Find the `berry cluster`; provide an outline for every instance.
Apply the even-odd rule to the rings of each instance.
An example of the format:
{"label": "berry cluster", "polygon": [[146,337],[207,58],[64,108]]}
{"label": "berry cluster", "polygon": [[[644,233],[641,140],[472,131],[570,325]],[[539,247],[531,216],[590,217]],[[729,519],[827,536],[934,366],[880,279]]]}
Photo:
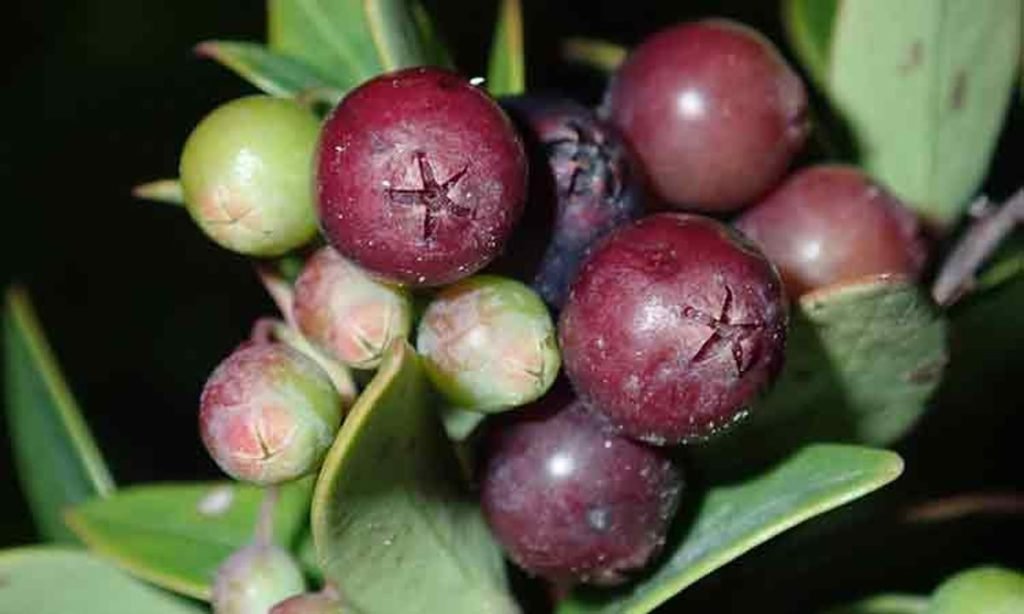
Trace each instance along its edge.
{"label": "berry cluster", "polygon": [[[489,420],[478,442],[482,512],[511,559],[528,571],[560,583],[617,584],[648,564],[661,548],[684,487],[682,473],[668,446],[698,443],[727,431],[774,381],[784,361],[789,299],[830,284],[876,274],[918,275],[927,256],[917,220],[902,204],[855,168],[825,165],[786,174],[809,133],[805,85],[772,44],[754,30],[720,19],[672,26],[636,47],[615,74],[598,111],[569,100],[526,96],[497,100],[455,73],[439,68],[412,68],[378,76],[347,94],[319,126],[313,113],[298,103],[263,97],[241,99],[216,110],[197,127],[185,148],[180,170],[189,210],[202,229],[224,247],[253,256],[277,256],[308,244],[318,226],[326,243],[308,258],[294,285],[276,280],[285,321],[266,325],[216,369],[203,392],[200,419],[203,441],[217,463],[234,478],[264,485],[295,479],[318,469],[354,389],[348,370],[375,369],[389,344],[412,334],[426,373],[449,407],[486,414],[511,411]],[[479,273],[488,267],[514,277]]]}

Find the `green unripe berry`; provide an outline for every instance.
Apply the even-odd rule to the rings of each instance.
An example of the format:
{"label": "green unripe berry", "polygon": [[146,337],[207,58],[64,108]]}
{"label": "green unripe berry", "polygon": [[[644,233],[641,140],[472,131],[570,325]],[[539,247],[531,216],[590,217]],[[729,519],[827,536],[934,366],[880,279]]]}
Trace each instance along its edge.
{"label": "green unripe berry", "polygon": [[270,256],[279,255],[306,243],[316,235],[317,223],[312,197],[312,159],[319,132],[319,121],[310,111],[293,101],[265,96],[252,96],[235,100],[217,108],[199,123],[187,140],[180,160],[180,174],[187,208],[194,220],[211,239],[229,250],[252,256]]}
{"label": "green unripe berry", "polygon": [[301,593],[306,589],[301,569],[293,557],[279,547],[259,544],[251,544],[233,553],[217,570],[211,599],[214,614],[265,614],[276,604],[289,597]]}
{"label": "green unripe berry", "polygon": [[529,403],[543,395],[554,381],[561,363],[552,321],[545,305],[535,292],[520,282],[495,276],[481,275],[464,280],[443,290],[428,306],[419,325],[417,347],[424,360],[426,371],[434,385],[452,404],[462,408],[493,412]]}
{"label": "green unripe berry", "polygon": [[980,567],[958,573],[945,581],[934,594],[926,614],[1021,614],[1024,610],[1024,574],[1010,570],[996,567]]}

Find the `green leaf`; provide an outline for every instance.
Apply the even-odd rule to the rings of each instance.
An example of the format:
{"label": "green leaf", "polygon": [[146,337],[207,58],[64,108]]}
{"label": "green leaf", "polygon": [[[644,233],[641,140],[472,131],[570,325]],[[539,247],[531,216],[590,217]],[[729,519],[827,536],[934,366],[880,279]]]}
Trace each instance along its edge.
{"label": "green leaf", "polygon": [[932,221],[945,226],[955,221],[966,207],[985,176],[1016,83],[1020,54],[1021,0],[989,0],[981,10],[975,0],[862,0],[842,3],[835,22],[827,80],[830,97],[850,125],[859,146],[861,163],[867,170]]}
{"label": "green leaf", "polygon": [[138,185],[133,188],[132,194],[135,198],[168,204],[183,206],[185,202],[183,190],[179,179],[162,179]]}
{"label": "green leaf", "polygon": [[115,568],[85,552],[46,547],[34,547],[0,551],[0,614],[201,614],[203,610],[135,580]]}
{"label": "green leaf", "polygon": [[506,589],[502,556],[483,522],[477,502],[462,492],[457,462],[432,404],[433,399],[415,351],[402,340],[391,345],[377,373],[351,411],[325,461],[314,493],[312,513],[313,536],[325,576],[355,609],[366,614],[408,613],[491,614],[516,612],[516,608]]}
{"label": "green leaf", "polygon": [[40,534],[46,540],[73,541],[74,537],[64,525],[62,515],[64,508],[96,496],[106,496],[115,490],[114,483],[98,448],[62,375],[33,310],[28,294],[21,288],[11,288],[7,294],[3,322],[6,404],[7,416],[19,480]]}
{"label": "green leaf", "polygon": [[303,60],[330,78],[332,84],[345,91],[382,72],[428,63],[428,54],[411,9],[405,0],[268,0],[269,43],[272,50]]}
{"label": "green leaf", "polygon": [[784,0],[782,4],[782,19],[789,42],[810,75],[820,86],[826,82],[829,59],[829,49],[836,15],[839,5],[839,0]]}
{"label": "green leaf", "polygon": [[420,0],[413,0],[411,4],[413,16],[423,42],[427,62],[431,65],[450,68],[455,66],[448,49],[436,27],[432,18]]}
{"label": "green leaf", "polygon": [[319,70],[300,60],[274,52],[262,45],[248,42],[218,41],[214,40],[201,43],[195,49],[199,55],[213,59],[231,70],[264,92],[273,96],[286,97],[307,96],[311,93],[324,92],[333,92],[332,101],[336,102],[341,96],[341,92],[336,90],[330,79],[321,74]]}
{"label": "green leaf", "polygon": [[927,610],[930,598],[922,596],[893,594],[875,596],[856,603],[829,610],[825,614],[924,614]]}
{"label": "green leaf", "polygon": [[766,472],[738,483],[713,487],[701,500],[693,517],[667,544],[665,557],[654,572],[634,583],[615,590],[583,591],[574,594],[558,608],[558,614],[641,614],[650,612],[693,583],[782,532],[807,520],[870,493],[898,477],[904,467],[900,457],[890,452],[843,445],[812,445],[801,450]]}
{"label": "green leaf", "polygon": [[[89,547],[132,574],[161,587],[199,599],[209,600],[213,576],[219,564],[233,552],[252,540],[263,493],[260,489],[230,482],[147,485],[123,489],[113,497],[91,501],[77,507],[68,514],[67,523]],[[312,481],[307,479],[283,487],[274,514],[274,539],[284,547],[290,547],[297,541],[305,524]]]}
{"label": "green leaf", "polygon": [[491,94],[495,96],[509,96],[522,94],[526,88],[523,16],[520,0],[502,0],[500,6],[490,54],[487,85]]}
{"label": "green leaf", "polygon": [[885,276],[829,287],[803,296],[793,312],[787,346],[787,362],[777,384],[755,407],[749,420],[736,428],[734,432],[697,451],[707,462],[722,465],[738,458],[746,463],[762,461],[814,441],[837,441],[883,446],[893,443],[913,427],[940,382],[946,362],[946,323],[922,290],[908,280]]}
{"label": "green leaf", "polygon": [[606,73],[612,73],[624,62],[628,54],[628,50],[619,44],[604,40],[585,38],[569,38],[562,44],[562,55],[567,61],[587,66]]}

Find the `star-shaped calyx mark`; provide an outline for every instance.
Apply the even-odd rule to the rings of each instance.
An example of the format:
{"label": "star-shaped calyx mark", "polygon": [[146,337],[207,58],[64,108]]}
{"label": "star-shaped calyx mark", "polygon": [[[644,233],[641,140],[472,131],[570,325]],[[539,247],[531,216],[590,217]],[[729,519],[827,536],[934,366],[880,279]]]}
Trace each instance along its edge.
{"label": "star-shaped calyx mark", "polygon": [[569,121],[565,123],[573,135],[564,138],[546,141],[544,144],[550,157],[567,159],[571,167],[567,184],[559,186],[567,195],[591,194],[601,191],[613,198],[617,198],[621,192],[623,183],[612,160],[612,154],[608,150],[608,144],[600,133],[588,126],[576,121]]}
{"label": "star-shaped calyx mark", "polygon": [[731,353],[738,376],[742,376],[756,359],[760,345],[756,339],[750,356],[744,354],[743,342],[756,335],[765,325],[762,321],[744,322],[733,322],[733,296],[730,286],[723,284],[725,295],[718,315],[714,316],[691,306],[684,306],[682,313],[683,317],[710,328],[712,332],[691,359],[690,363],[698,363],[725,350]]}
{"label": "star-shaped calyx mark", "polygon": [[424,208],[423,227],[423,238],[428,239],[433,236],[437,225],[437,214],[444,212],[463,218],[471,217],[472,210],[453,201],[449,195],[450,192],[467,173],[468,165],[464,167],[443,182],[439,183],[425,152],[418,151],[414,154],[423,187],[417,189],[401,188],[388,188],[386,193],[391,203],[408,206],[420,206]]}

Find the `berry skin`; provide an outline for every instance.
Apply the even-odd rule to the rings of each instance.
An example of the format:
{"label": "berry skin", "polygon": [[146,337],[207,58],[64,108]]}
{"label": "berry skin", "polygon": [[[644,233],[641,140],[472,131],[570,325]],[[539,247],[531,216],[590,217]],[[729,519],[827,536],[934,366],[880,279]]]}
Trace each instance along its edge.
{"label": "berry skin", "polygon": [[282,343],[244,344],[218,366],[207,382],[201,395],[200,428],[202,441],[213,459],[224,471],[235,479],[261,485],[281,483],[303,476],[317,469],[340,426],[342,403],[327,374],[311,359]]}
{"label": "berry skin", "polygon": [[853,166],[821,165],[801,170],[793,175],[761,202],[742,214],[734,225],[761,248],[779,269],[789,295],[794,298],[816,288],[865,276],[888,273],[917,277],[924,266],[927,251],[917,217],[898,200]]}
{"label": "berry skin", "polygon": [[603,585],[619,584],[646,565],[660,550],[683,488],[682,472],[659,450],[611,433],[575,399],[558,388],[537,403],[498,418],[487,435],[481,483],[482,509],[491,529],[512,560],[530,572],[556,582],[578,582]]}
{"label": "berry skin", "polygon": [[509,119],[492,99],[457,74],[438,68],[413,68],[375,77],[347,95],[328,117],[321,134],[316,167],[316,183],[320,222],[326,238],[341,254],[381,277],[406,285],[433,286],[449,284],[481,269],[499,253],[520,215],[525,197],[527,174],[524,148]]}
{"label": "berry skin", "polygon": [[555,327],[545,305],[531,289],[516,280],[481,274],[444,289],[428,306],[418,328],[417,349],[424,359],[425,371],[436,388],[456,407],[486,412],[496,412],[528,403],[543,395],[553,383],[560,367]]}
{"label": "berry skin", "polygon": [[750,204],[778,182],[808,136],[806,86],[769,40],[742,24],[720,19],[680,24],[652,35],[631,53],[612,79],[606,99],[606,112],[639,155],[657,195],[671,206],[706,211],[729,211]]}
{"label": "berry skin", "polygon": [[664,213],[651,216],[616,231],[590,255],[575,282],[560,318],[559,332],[566,372],[582,400],[629,436],[657,444],[685,442],[704,439],[744,417],[746,405],[774,380],[783,362],[787,317],[786,303],[778,275],[761,253],[728,226],[698,215]]}
{"label": "berry skin", "polygon": [[979,567],[959,573],[945,581],[933,595],[926,614],[1018,614],[1024,611],[1024,574],[1008,569],[996,567]]}
{"label": "berry skin", "polygon": [[[531,208],[542,209],[545,218],[542,223],[549,226],[554,221],[551,238],[531,283],[547,303],[557,309],[561,307],[586,252],[595,242],[617,227],[638,218],[642,214],[643,194],[641,177],[635,160],[614,128],[598,119],[592,111],[568,99],[523,96],[503,99],[502,104],[525,133],[531,164],[530,192]],[[530,227],[531,237],[543,234]]]}
{"label": "berry skin", "polygon": [[293,310],[297,325],[307,339],[344,364],[358,369],[373,369],[380,363],[384,351],[394,339],[404,338],[409,334],[412,324],[412,301],[407,291],[375,280],[357,266],[347,261],[330,247],[325,247],[314,254],[306,263],[295,284]]}
{"label": "berry skin", "polygon": [[181,157],[180,173],[187,209],[204,233],[223,247],[242,254],[257,256],[275,256],[301,246],[316,235],[316,218],[310,186],[310,171],[320,124],[311,112],[293,101],[265,96],[251,96],[230,102],[216,109],[199,123],[188,138]]}
{"label": "berry skin", "polygon": [[307,593],[293,596],[277,604],[270,610],[269,614],[343,614],[344,610],[339,600],[332,590],[327,592]]}
{"label": "berry skin", "polygon": [[214,614],[266,614],[271,607],[282,600],[305,590],[305,582],[299,566],[289,554],[278,547],[258,544],[251,544],[233,553],[217,570],[212,592],[212,605]]}

